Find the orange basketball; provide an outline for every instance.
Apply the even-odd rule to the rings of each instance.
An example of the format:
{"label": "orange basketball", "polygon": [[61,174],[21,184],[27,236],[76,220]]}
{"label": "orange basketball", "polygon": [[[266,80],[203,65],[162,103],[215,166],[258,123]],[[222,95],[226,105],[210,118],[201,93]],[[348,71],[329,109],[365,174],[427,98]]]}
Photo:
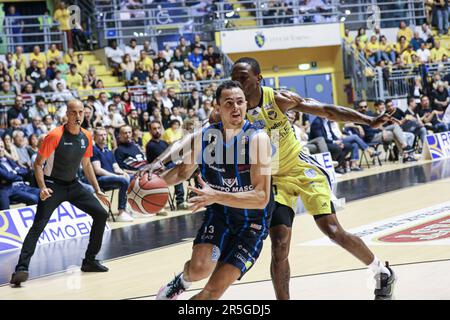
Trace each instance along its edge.
{"label": "orange basketball", "polygon": [[162,210],[167,202],[169,195],[169,190],[165,181],[158,176],[154,174],[149,178],[148,174],[144,174],[142,177],[136,176],[131,180],[127,193],[127,200],[133,211],[145,214],[149,213],[154,214]]}

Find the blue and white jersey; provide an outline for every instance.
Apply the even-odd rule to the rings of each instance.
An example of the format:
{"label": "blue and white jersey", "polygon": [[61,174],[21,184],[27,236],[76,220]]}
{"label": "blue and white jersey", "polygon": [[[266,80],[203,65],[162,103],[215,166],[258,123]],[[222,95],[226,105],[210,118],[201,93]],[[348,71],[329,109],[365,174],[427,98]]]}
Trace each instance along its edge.
{"label": "blue and white jersey", "polygon": [[[224,140],[225,134],[221,123],[214,124],[202,130],[202,151],[201,158],[197,159],[203,180],[212,188],[219,191],[232,193],[249,191],[253,190],[250,172],[251,167],[250,156],[250,141],[258,131],[249,121],[245,121],[244,126],[238,135],[231,141],[227,144]],[[219,214],[224,215],[226,222],[232,229],[237,228],[241,229],[250,228],[262,231],[269,228],[271,216],[274,205],[273,193],[271,192],[270,200],[265,209],[244,209],[224,206],[217,204],[213,204],[207,208],[207,214]]]}

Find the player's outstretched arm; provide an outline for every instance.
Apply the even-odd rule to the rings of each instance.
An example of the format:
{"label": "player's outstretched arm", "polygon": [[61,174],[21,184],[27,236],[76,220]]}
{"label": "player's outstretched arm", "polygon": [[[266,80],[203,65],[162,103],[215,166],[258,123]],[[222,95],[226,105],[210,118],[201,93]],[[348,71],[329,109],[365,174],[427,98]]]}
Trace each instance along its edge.
{"label": "player's outstretched arm", "polygon": [[275,100],[280,109],[284,113],[291,109],[300,112],[302,112],[318,116],[339,122],[353,122],[361,124],[369,125],[374,128],[378,127],[389,121],[394,122],[398,121],[390,115],[384,113],[376,117],[372,117],[358,112],[350,108],[323,103],[311,98],[304,98],[293,92],[284,90],[282,90],[275,93]]}
{"label": "player's outstretched arm", "polygon": [[182,139],[171,145],[159,156],[151,163],[143,167],[139,171],[139,175],[146,173],[150,174],[164,171],[166,169],[165,167],[171,160],[176,159],[183,157],[182,152],[184,150],[189,150],[195,139],[201,138],[202,130],[196,130],[196,131],[187,135]]}
{"label": "player's outstretched arm", "polygon": [[192,211],[194,212],[204,207],[215,203],[230,207],[248,209],[264,209],[269,202],[271,189],[271,147],[270,140],[266,133],[260,132],[253,137],[250,144],[250,150],[251,168],[250,173],[253,190],[242,192],[222,192],[213,189],[199,177],[199,181],[201,188],[187,187],[198,195],[189,199]]}

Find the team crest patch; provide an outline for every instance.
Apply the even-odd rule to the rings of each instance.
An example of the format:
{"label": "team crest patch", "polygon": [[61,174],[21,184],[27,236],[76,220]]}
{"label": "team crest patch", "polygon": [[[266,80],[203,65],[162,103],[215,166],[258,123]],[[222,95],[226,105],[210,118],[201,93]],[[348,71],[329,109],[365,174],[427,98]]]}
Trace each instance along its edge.
{"label": "team crest patch", "polygon": [[277,118],[277,114],[276,111],[272,110],[269,110],[268,112],[268,116],[271,120],[275,120]]}
{"label": "team crest patch", "polygon": [[255,36],[255,42],[258,47],[261,48],[264,46],[265,42],[265,37],[263,33],[261,32],[257,32]]}
{"label": "team crest patch", "polygon": [[305,176],[309,178],[313,178],[317,175],[315,170],[313,169],[306,169],[304,172]]}
{"label": "team crest patch", "polygon": [[253,125],[256,129],[261,129],[265,128],[266,124],[264,120],[258,120],[254,122]]}

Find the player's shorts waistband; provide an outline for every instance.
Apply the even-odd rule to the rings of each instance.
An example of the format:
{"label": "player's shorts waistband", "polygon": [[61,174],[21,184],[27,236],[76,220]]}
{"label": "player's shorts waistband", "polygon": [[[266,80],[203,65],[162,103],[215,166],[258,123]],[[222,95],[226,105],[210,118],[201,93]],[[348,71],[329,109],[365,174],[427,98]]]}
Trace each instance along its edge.
{"label": "player's shorts waistband", "polygon": [[54,177],[44,176],[44,181],[49,182],[55,183],[64,186],[68,186],[74,184],[78,182],[78,179],[75,179],[70,181],[66,181],[55,178]]}

